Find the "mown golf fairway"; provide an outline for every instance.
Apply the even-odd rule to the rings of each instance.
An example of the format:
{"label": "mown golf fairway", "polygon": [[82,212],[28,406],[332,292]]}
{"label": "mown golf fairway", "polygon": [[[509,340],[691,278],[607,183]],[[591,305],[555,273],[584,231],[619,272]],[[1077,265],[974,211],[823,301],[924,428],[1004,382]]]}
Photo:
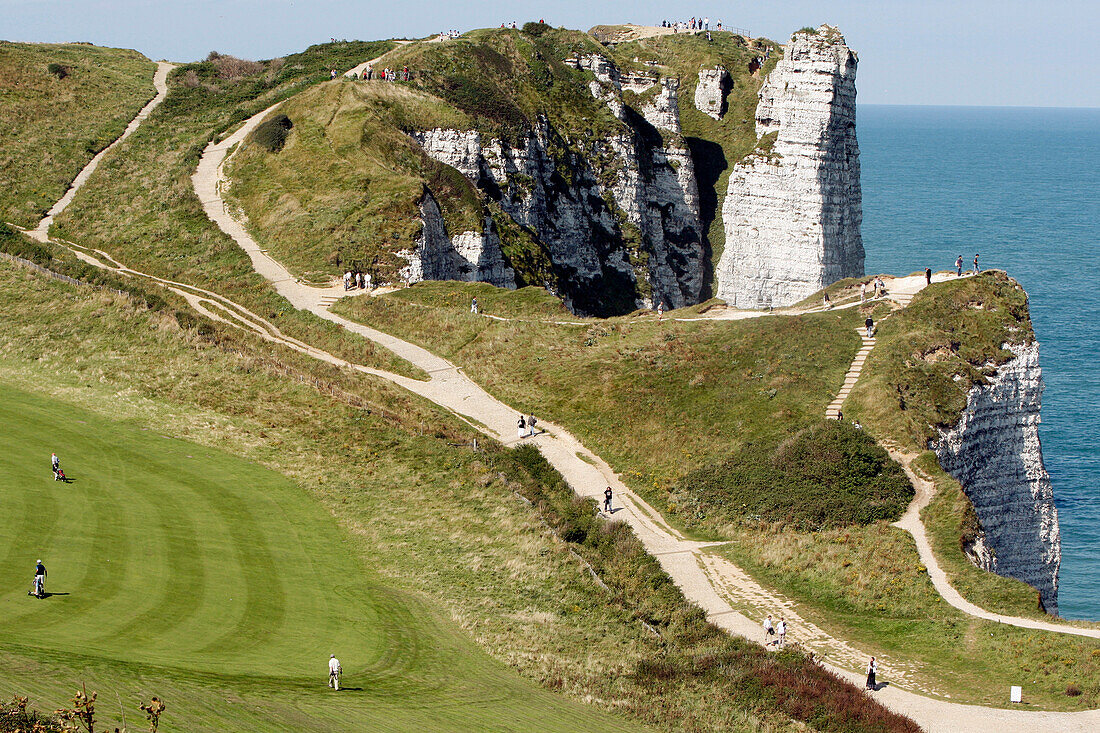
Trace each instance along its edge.
{"label": "mown golf fairway", "polygon": [[[221,452],[103,417],[0,384],[0,630],[0,694],[30,694],[42,710],[64,703],[82,679],[100,691],[101,711],[117,719],[116,691],[133,718],[138,697],[157,694],[170,700],[162,730],[390,730],[616,730],[633,728],[594,709],[554,696],[492,661],[415,598],[379,584],[373,572],[348,550],[336,522],[284,476]],[[327,658],[333,651],[342,659],[345,690],[334,694],[325,687]],[[41,558],[49,571],[46,600],[28,597],[35,560]],[[49,467],[50,452],[56,450],[72,483],[54,482]]]}

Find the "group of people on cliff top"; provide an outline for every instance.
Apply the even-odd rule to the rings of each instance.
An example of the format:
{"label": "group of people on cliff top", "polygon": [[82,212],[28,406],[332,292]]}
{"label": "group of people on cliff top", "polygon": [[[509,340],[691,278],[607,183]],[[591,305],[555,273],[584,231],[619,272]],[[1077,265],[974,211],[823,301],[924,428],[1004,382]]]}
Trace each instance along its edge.
{"label": "group of people on cliff top", "polygon": [[344,273],[343,277],[344,291],[355,289],[369,289],[373,288],[372,276],[368,273],[349,270]]}
{"label": "group of people on cliff top", "polygon": [[[662,20],[661,28],[672,28],[674,32],[685,31],[710,31],[710,21],[709,17],[692,17],[687,21],[674,21]],[[723,25],[721,20],[717,20],[715,26],[715,30],[723,30]]]}

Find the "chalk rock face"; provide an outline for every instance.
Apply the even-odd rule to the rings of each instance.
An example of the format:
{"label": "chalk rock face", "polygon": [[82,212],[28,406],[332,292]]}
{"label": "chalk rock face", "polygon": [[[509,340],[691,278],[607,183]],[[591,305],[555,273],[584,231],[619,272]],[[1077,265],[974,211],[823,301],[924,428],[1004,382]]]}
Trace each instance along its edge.
{"label": "chalk rock face", "polygon": [[1050,479],[1044,466],[1038,430],[1043,385],[1037,343],[1004,346],[1016,356],[1001,366],[989,383],[971,388],[967,405],[955,427],[942,433],[935,450],[943,468],[961,483],[973,506],[984,531],[972,551],[981,566],[1001,575],[1016,578],[1038,589],[1045,610],[1057,615],[1058,577],[1061,557],[1059,524]]}
{"label": "chalk rock face", "polygon": [[661,303],[672,309],[698,302],[702,291],[704,258],[698,189],[692,159],[680,136],[676,80],[666,80],[653,103],[639,114],[628,114],[621,100],[620,76],[615,66],[602,56],[592,55],[569,61],[596,74],[592,94],[605,102],[622,125],[621,133],[586,143],[583,155],[542,116],[524,138],[511,144],[498,139],[483,139],[480,133],[439,128],[410,134],[431,158],[457,169],[543,246],[553,265],[555,282],[531,283],[552,287],[576,313],[588,314],[620,313]]}
{"label": "chalk rock face", "polygon": [[487,282],[497,286],[512,289],[516,288],[514,272],[504,260],[499,239],[491,219],[485,221],[485,232],[466,231],[453,237],[448,236],[442,214],[436,201],[430,194],[426,194],[419,203],[423,225],[423,229],[414,249],[396,253],[409,263],[401,270],[402,278],[411,283],[427,280],[455,280],[471,282]]}
{"label": "chalk rock face", "polygon": [[855,78],[857,58],[834,27],[822,26],[816,31],[794,33],[781,59],[760,90],[756,118],[758,149],[733,168],[722,213],[727,240],[716,270],[718,285],[716,294],[737,308],[761,308],[794,304],[834,280],[863,275],[864,253],[860,230],[862,218],[859,157],[855,128]]}
{"label": "chalk rock face", "polygon": [[645,106],[641,111],[645,119],[656,128],[679,135],[681,131],[678,108],[678,96],[679,80],[672,77],[667,77],[661,80],[661,88],[651,104]]}
{"label": "chalk rock face", "polygon": [[726,69],[719,65],[712,69],[703,69],[699,71],[698,83],[695,90],[694,103],[697,109],[719,121],[727,110],[727,96],[732,87],[732,83],[730,75]]}

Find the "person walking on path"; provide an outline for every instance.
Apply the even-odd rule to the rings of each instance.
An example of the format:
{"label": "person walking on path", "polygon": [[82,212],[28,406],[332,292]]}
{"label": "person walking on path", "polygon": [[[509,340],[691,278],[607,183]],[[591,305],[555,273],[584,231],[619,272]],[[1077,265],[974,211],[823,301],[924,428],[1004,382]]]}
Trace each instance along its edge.
{"label": "person walking on path", "polygon": [[763,622],[763,626],[765,634],[764,643],[766,647],[774,643],[771,637],[775,636],[775,630],[771,615],[769,614]]}
{"label": "person walking on path", "polygon": [[479,313],[479,304],[475,296],[471,301],[470,312],[475,315]]}
{"label": "person walking on path", "polygon": [[961,254],[959,254],[955,262],[957,272],[957,276],[961,277],[962,273],[963,263],[963,259]]}
{"label": "person walking on path", "polygon": [[867,339],[873,338],[874,328],[874,323],[873,319],[870,315],[865,319],[866,335]]}
{"label": "person walking on path", "polygon": [[973,270],[976,275],[980,272],[979,263],[979,254],[975,254],[973,262]]}
{"label": "person walking on path", "polygon": [[829,295],[826,291],[823,295],[823,309],[831,309],[832,305]]}
{"label": "person walking on path", "polygon": [[526,437],[526,424],[524,416],[521,414],[519,417],[517,425],[518,429],[518,437],[521,439]]}
{"label": "person walking on path", "polygon": [[37,598],[41,598],[45,597],[44,585],[46,580],[47,572],[40,558],[36,563],[36,568],[34,577],[32,594]]}
{"label": "person walking on path", "polygon": [[872,691],[877,690],[876,680],[877,664],[875,657],[871,657],[867,670],[866,689]]}
{"label": "person walking on path", "polygon": [[346,291],[350,290],[351,286],[351,274],[350,270],[346,271],[345,272],[343,277],[344,289]]}
{"label": "person walking on path", "polygon": [[867,282],[861,282],[860,291],[860,303],[862,304],[866,301],[867,289]]}
{"label": "person walking on path", "polygon": [[528,415],[527,419],[528,431],[528,437],[534,437],[535,433],[535,427],[537,420],[533,415]]}
{"label": "person walking on path", "polygon": [[603,507],[605,512],[612,513],[612,505],[613,491],[609,485],[604,492],[604,502]]}
{"label": "person walking on path", "polygon": [[51,458],[51,463],[53,475],[55,480],[59,480],[58,472],[60,464],[59,459],[56,453],[52,453]]}
{"label": "person walking on path", "polygon": [[925,271],[926,283],[928,285],[930,285],[932,281],[932,273],[931,269],[926,267]]}
{"label": "person walking on path", "polygon": [[329,675],[329,679],[328,683],[329,687],[335,690],[339,690],[339,679],[342,669],[339,661],[334,654],[332,654],[328,663]]}
{"label": "person walking on path", "polygon": [[785,647],[787,628],[787,623],[784,618],[780,618],[777,629],[778,635],[777,645],[780,647]]}
{"label": "person walking on path", "polygon": [[663,300],[658,305],[657,310],[658,320],[661,321],[663,317],[663,314],[665,309]]}

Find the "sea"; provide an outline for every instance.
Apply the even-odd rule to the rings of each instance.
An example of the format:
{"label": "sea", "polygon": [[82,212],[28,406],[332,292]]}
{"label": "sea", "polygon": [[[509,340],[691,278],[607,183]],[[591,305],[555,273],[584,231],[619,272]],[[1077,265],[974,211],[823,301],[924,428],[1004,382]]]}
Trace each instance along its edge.
{"label": "sea", "polygon": [[1026,288],[1045,381],[1040,432],[1045,463],[1052,480],[1061,529],[1062,557],[1059,596],[1059,613],[1066,618],[1100,620],[1100,336],[1100,109],[1012,108],[860,105],[856,115],[862,167],[863,229],[867,273],[908,274],[926,268],[949,270],[960,253],[968,266],[979,252],[981,267],[1003,269]]}

